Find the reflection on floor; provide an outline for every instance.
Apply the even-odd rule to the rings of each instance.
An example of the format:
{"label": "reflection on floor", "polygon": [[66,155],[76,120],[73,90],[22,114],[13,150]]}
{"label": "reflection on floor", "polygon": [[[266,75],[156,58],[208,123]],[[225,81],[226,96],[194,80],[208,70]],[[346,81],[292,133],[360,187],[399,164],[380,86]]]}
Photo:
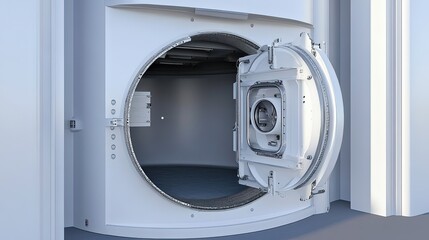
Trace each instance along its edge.
{"label": "reflection on floor", "polygon": [[147,166],[142,168],[151,181],[163,191],[173,197],[181,199],[210,199],[224,197],[238,193],[248,188],[238,183],[237,173],[237,169],[227,168],[208,167],[188,166],[153,166],[149,167]]}
{"label": "reflection on floor", "polygon": [[143,169],[150,180],[160,189],[168,195],[195,208],[215,210],[234,208],[249,203],[265,194],[258,189],[243,186],[238,183],[237,173],[237,169],[229,168],[212,167],[202,166],[157,166],[147,167],[143,167]]}
{"label": "reflection on floor", "polygon": [[[295,223],[271,229],[248,234],[244,234],[217,238],[210,238],[210,240],[260,240],[264,239],[277,240],[295,239],[304,240],[346,239],[350,240],[377,239],[381,240],[386,239],[392,240],[415,239],[427,239],[429,226],[429,214],[415,217],[382,217],[359,212],[350,209],[349,202],[341,201],[337,201],[332,203],[330,212],[326,214],[316,215]],[[131,238],[125,238],[109,236],[91,233],[74,228],[65,228],[65,240],[125,240]]]}

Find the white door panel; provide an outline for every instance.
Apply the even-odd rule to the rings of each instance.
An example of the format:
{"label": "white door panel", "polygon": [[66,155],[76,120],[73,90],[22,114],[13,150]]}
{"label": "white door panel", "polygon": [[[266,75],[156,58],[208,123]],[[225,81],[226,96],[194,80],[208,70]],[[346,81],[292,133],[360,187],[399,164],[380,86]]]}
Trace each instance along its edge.
{"label": "white door panel", "polygon": [[336,161],[342,139],[343,117],[342,100],[337,78],[326,56],[315,47],[308,35],[304,33],[300,37],[297,42],[281,45],[277,39],[271,46],[264,46],[255,54],[240,59],[236,85],[237,115],[237,124],[235,136],[237,136],[237,156],[239,164],[239,180],[241,184],[262,189],[273,194],[281,194],[292,189],[303,189],[302,194],[303,199],[311,198],[313,190],[319,185],[324,184]]}

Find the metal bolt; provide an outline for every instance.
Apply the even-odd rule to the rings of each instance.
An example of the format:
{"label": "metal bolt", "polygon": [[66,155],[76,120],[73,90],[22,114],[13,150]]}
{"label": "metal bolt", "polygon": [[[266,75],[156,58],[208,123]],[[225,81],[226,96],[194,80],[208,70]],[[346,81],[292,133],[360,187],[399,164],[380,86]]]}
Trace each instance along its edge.
{"label": "metal bolt", "polygon": [[116,157],[116,155],[115,154],[111,154],[111,159],[115,159]]}
{"label": "metal bolt", "polygon": [[115,109],[111,109],[111,114],[113,114],[113,116],[116,112],[116,110]]}
{"label": "metal bolt", "polygon": [[307,160],[312,160],[312,156],[310,155],[308,155],[307,158]]}
{"label": "metal bolt", "polygon": [[115,105],[116,104],[116,100],[114,99],[111,100],[111,105]]}
{"label": "metal bolt", "polygon": [[112,150],[115,150],[116,149],[116,145],[114,144],[112,144],[111,147]]}
{"label": "metal bolt", "polygon": [[113,141],[116,137],[116,135],[114,134],[113,135],[112,133],[111,138]]}

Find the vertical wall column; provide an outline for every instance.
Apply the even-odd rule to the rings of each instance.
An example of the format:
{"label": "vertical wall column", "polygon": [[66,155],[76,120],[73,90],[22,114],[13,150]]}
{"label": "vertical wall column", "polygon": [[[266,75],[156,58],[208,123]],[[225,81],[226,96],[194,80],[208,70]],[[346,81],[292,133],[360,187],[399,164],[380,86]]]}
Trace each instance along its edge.
{"label": "vertical wall column", "polygon": [[429,82],[427,78],[429,45],[427,44],[428,34],[424,26],[429,20],[429,16],[426,12],[429,7],[429,1],[420,1],[402,0],[402,16],[401,20],[402,30],[401,46],[402,60],[402,86],[401,91],[402,97],[401,101],[402,105],[400,128],[402,148],[400,153],[402,158],[401,171],[402,176],[401,181],[401,201],[402,215],[409,216],[413,216],[429,212],[429,193],[427,183],[427,177],[429,173],[429,159],[427,151],[429,142]]}
{"label": "vertical wall column", "polygon": [[352,0],[351,5],[351,205],[353,209],[385,216],[392,214],[392,181],[391,174],[393,170],[392,165],[392,158],[388,157],[391,150],[388,137],[390,116],[388,107],[390,100],[388,92],[388,72],[390,68],[387,54],[389,34],[387,26],[390,7],[388,1]]}
{"label": "vertical wall column", "polygon": [[352,167],[352,177],[351,200],[353,209],[383,215],[396,215],[413,216],[429,212],[429,195],[426,182],[429,166],[426,149],[429,141],[429,110],[428,106],[429,98],[429,83],[425,77],[427,72],[427,54],[429,46],[426,42],[427,33],[421,30],[421,23],[429,19],[425,9],[429,8],[429,3],[422,1],[399,0],[391,1],[357,1],[352,1],[351,10],[352,14],[351,23],[352,47],[351,51],[352,71]]}

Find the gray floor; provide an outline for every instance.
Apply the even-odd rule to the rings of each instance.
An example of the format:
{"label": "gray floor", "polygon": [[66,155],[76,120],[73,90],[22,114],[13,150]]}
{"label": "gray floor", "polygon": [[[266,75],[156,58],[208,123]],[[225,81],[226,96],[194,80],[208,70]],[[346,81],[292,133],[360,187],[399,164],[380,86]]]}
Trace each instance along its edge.
{"label": "gray floor", "polygon": [[[337,201],[332,204],[330,212],[326,214],[316,215],[295,223],[268,230],[248,234],[244,234],[217,238],[209,238],[213,240],[258,240],[265,239],[269,240],[284,239],[295,239],[306,240],[315,239],[319,240],[330,239],[346,239],[351,240],[378,239],[401,240],[405,239],[409,240],[414,239],[429,239],[429,214],[410,218],[404,217],[390,217],[386,218],[363,213],[357,211],[351,210],[348,202],[342,201]],[[102,235],[91,233],[74,228],[65,228],[65,240],[123,240],[132,238],[125,238]]]}
{"label": "gray floor", "polygon": [[230,168],[191,166],[152,166],[148,167],[142,166],[146,174],[152,181],[159,188],[171,196],[181,199],[209,199],[225,197],[231,195],[236,194],[248,188],[248,187],[239,184],[237,180],[237,169]]}

